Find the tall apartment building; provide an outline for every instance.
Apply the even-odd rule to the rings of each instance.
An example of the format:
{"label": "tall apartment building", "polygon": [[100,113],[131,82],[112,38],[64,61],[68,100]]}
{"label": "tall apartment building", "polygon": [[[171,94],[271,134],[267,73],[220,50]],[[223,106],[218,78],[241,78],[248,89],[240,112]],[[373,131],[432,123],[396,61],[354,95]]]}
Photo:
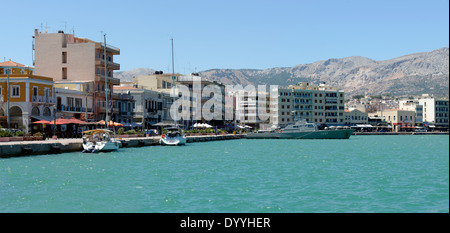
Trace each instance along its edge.
{"label": "tall apartment building", "polygon": [[[62,31],[55,33],[45,33],[39,32],[36,28],[34,38],[34,52],[35,58],[34,62],[36,75],[40,75],[53,78],[56,83],[62,82],[66,83],[71,82],[89,82],[93,83],[93,90],[87,90],[92,94],[94,101],[94,106],[93,111],[95,120],[100,120],[105,118],[106,111],[107,107],[105,94],[107,89],[112,91],[114,85],[120,85],[120,80],[113,77],[113,70],[120,70],[120,64],[114,62],[114,55],[120,55],[120,49],[103,43],[93,41],[88,39],[76,37],[71,34],[67,34]],[[109,93],[108,99],[114,101],[119,98],[117,94]],[[105,62],[107,69],[105,74]],[[104,52],[106,46],[106,57]],[[105,83],[105,76],[108,84]]]}
{"label": "tall apartment building", "polygon": [[419,104],[423,106],[423,122],[429,124],[432,128],[434,127],[441,130],[449,130],[449,99],[436,99],[436,98],[426,94],[425,94],[420,98],[418,100]]}
{"label": "tall apartment building", "polygon": [[447,99],[443,99],[439,100],[436,100],[435,103],[435,125],[437,128],[441,128],[447,131],[449,130],[449,100]]}
{"label": "tall apartment building", "polygon": [[293,122],[293,117],[305,119],[309,122],[313,123],[330,125],[344,125],[345,116],[344,115],[345,110],[344,103],[344,91],[334,87],[326,86],[324,82],[318,86],[314,86],[302,81],[301,83],[287,87],[279,88],[278,93],[278,112],[274,111],[276,115],[274,124],[278,124],[279,126],[283,127]]}

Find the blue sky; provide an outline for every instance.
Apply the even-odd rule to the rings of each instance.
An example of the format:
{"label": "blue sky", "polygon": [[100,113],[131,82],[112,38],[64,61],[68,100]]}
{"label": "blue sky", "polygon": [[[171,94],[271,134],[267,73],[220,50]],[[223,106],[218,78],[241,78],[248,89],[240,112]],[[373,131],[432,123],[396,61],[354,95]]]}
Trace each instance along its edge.
{"label": "blue sky", "polygon": [[34,28],[47,28],[48,32],[63,30],[71,34],[74,29],[76,36],[102,41],[102,31],[107,34],[108,43],[121,49],[121,55],[117,56],[116,62],[120,63],[122,71],[137,68],[151,68],[167,72],[171,65],[171,55],[170,38],[174,37],[175,51],[175,72],[184,73],[219,68],[237,69],[242,68],[263,69],[277,67],[287,67],[315,62],[319,60],[352,56],[363,56],[378,60],[384,60],[412,53],[435,50],[449,45],[449,0],[429,0],[425,1],[405,0],[342,0],[338,1],[312,0],[228,0],[220,1],[210,0],[118,1],[114,0],[102,1],[95,0],[59,1],[26,1],[20,0],[10,1],[0,0],[1,15],[3,20],[0,38],[0,62],[5,58],[27,65],[32,65],[31,46]]}

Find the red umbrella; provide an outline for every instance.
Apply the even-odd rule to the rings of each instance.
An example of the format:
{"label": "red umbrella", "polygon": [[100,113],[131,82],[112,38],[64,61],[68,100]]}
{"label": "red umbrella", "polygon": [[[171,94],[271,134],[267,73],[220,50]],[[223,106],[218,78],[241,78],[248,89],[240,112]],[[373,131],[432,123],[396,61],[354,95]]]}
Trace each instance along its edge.
{"label": "red umbrella", "polygon": [[42,120],[41,121],[31,122],[34,124],[50,124],[51,122],[50,121]]}
{"label": "red umbrella", "polygon": [[[108,123],[108,126],[122,126],[124,125],[116,122],[114,122],[110,120]],[[96,122],[101,125],[105,125],[105,121],[104,120],[100,120],[102,121]]]}

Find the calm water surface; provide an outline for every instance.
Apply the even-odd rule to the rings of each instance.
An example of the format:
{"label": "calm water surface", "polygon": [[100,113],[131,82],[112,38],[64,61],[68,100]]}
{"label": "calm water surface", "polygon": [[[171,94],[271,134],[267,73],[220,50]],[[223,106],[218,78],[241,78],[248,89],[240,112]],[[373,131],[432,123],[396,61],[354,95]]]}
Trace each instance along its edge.
{"label": "calm water surface", "polygon": [[405,136],[353,136],[348,140],[237,140],[197,143],[192,143],[182,147],[160,147],[124,148],[120,152],[93,154],[72,153],[16,158],[0,159],[0,212],[291,212],[449,212],[449,136]]}

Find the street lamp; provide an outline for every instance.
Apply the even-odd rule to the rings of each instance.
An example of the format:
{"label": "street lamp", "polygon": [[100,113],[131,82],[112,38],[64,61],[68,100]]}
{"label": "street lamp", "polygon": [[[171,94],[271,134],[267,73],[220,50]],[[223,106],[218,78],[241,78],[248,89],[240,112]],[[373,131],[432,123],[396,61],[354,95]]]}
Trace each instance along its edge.
{"label": "street lamp", "polygon": [[56,131],[56,114],[57,106],[55,105],[53,105],[53,112],[54,118],[53,131],[53,135],[52,139],[55,140],[57,140]]}

